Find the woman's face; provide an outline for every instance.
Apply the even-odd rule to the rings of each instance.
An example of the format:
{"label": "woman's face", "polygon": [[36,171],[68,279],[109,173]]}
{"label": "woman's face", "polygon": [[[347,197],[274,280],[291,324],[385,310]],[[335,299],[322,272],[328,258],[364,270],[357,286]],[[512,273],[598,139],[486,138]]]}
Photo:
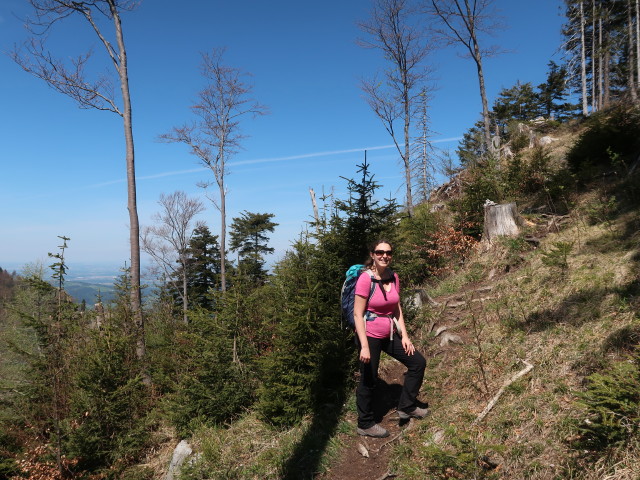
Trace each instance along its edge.
{"label": "woman's face", "polygon": [[386,243],[379,243],[370,254],[375,266],[379,270],[383,270],[389,266],[391,262],[392,258],[392,248],[390,244]]}

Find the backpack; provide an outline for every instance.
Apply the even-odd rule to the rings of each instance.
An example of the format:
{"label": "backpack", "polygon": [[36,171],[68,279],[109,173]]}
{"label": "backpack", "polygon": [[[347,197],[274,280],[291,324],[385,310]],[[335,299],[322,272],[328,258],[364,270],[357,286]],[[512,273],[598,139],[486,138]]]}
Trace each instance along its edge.
{"label": "backpack", "polygon": [[[355,286],[360,275],[365,270],[365,266],[361,264],[355,264],[350,267],[346,273],[344,282],[341,291],[341,301],[342,317],[346,324],[346,328],[355,329],[354,312],[355,290]],[[375,289],[375,285],[379,283],[371,273],[371,286],[367,302],[370,300],[373,295]],[[393,280],[395,283],[395,275],[392,271],[393,276]]]}

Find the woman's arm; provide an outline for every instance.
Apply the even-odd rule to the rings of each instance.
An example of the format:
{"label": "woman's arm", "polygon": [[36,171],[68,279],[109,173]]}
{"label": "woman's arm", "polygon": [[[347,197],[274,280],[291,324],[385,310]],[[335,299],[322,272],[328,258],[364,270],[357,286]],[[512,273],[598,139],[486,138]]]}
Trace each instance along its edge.
{"label": "woman's arm", "polygon": [[413,355],[415,351],[415,347],[414,346],[409,338],[404,320],[402,309],[399,303],[398,304],[395,311],[395,317],[398,323],[398,327],[402,338],[402,345],[404,350],[407,355]]}
{"label": "woman's arm", "polygon": [[359,359],[364,363],[369,363],[370,359],[370,354],[368,342],[366,334],[366,322],[364,315],[367,303],[367,299],[359,295],[355,295],[354,304],[354,320],[356,332],[360,345],[360,352]]}

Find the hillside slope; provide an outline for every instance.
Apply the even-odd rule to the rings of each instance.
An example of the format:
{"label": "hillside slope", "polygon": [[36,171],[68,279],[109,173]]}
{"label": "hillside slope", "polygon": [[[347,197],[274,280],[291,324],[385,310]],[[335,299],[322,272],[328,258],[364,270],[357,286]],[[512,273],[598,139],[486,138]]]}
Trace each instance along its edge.
{"label": "hillside slope", "polygon": [[[342,420],[329,431],[309,417],[295,428],[279,432],[259,421],[253,411],[227,427],[202,428],[189,441],[200,459],[184,469],[185,478],[284,479],[301,478],[287,472],[314,471],[306,477],[324,480],[400,478],[404,480],[432,478],[577,479],[640,479],[640,437],[636,428],[640,417],[640,362],[632,358],[640,342],[640,217],[637,176],[606,174],[565,199],[561,209],[539,208],[535,194],[518,205],[525,224],[518,238],[502,238],[491,245],[479,243],[471,256],[452,273],[425,286],[435,303],[424,307],[412,324],[414,343],[418,343],[430,362],[420,398],[431,406],[431,417],[401,425],[393,408],[404,371],[395,361],[386,358],[381,367],[381,400],[379,409],[383,424],[393,432],[389,439],[363,439],[355,434],[355,406],[353,396],[342,408]],[[162,479],[177,440],[170,435],[145,466]],[[552,161],[561,163],[580,130],[554,134],[557,139],[549,154]],[[314,443],[314,435],[329,438]]]}
{"label": "hillside slope", "polygon": [[[422,395],[432,408],[431,418],[414,422],[380,455],[380,446],[367,439],[372,454],[367,459],[358,453],[359,438],[345,436],[346,453],[322,479],[362,478],[354,474],[361,463],[373,471],[406,479],[441,478],[604,478],[637,479],[640,471],[640,453],[634,446],[617,451],[617,462],[601,460],[582,472],[580,457],[587,452],[577,450],[571,442],[579,439],[579,426],[586,417],[578,402],[587,375],[627,357],[640,339],[639,265],[637,211],[603,224],[589,225],[578,215],[564,218],[564,227],[546,232],[554,218],[537,219],[534,229],[543,236],[539,248],[522,252],[523,244],[511,239],[478,252],[465,267],[439,287],[440,294],[434,296],[439,305],[430,307],[429,319],[420,330],[423,349],[429,353],[430,363]],[[571,245],[566,268],[542,263],[561,241]],[[395,366],[386,365],[385,390],[393,393],[399,377]],[[463,339],[464,344],[442,343],[443,334],[433,336],[441,327]],[[398,423],[391,410],[384,426]],[[479,414],[493,402],[493,406],[479,422]],[[518,372],[524,376],[509,384]],[[506,389],[496,397],[506,383]]]}

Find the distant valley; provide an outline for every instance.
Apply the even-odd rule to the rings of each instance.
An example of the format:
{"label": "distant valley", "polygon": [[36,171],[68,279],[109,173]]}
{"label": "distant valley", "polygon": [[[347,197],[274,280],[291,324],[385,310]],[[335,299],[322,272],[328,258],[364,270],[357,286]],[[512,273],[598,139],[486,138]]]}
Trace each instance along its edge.
{"label": "distant valley", "polygon": [[[65,285],[65,289],[74,299],[78,303],[86,302],[87,308],[92,308],[99,298],[105,303],[112,301],[115,297],[115,293],[114,284],[116,280],[122,273],[122,269],[115,264],[107,263],[71,263],[68,267]],[[0,261],[0,268],[12,272],[14,271],[20,275],[24,273],[25,266],[30,262],[21,263],[9,261],[9,262]],[[47,266],[44,267],[44,278],[53,283],[51,276],[52,270]]]}

